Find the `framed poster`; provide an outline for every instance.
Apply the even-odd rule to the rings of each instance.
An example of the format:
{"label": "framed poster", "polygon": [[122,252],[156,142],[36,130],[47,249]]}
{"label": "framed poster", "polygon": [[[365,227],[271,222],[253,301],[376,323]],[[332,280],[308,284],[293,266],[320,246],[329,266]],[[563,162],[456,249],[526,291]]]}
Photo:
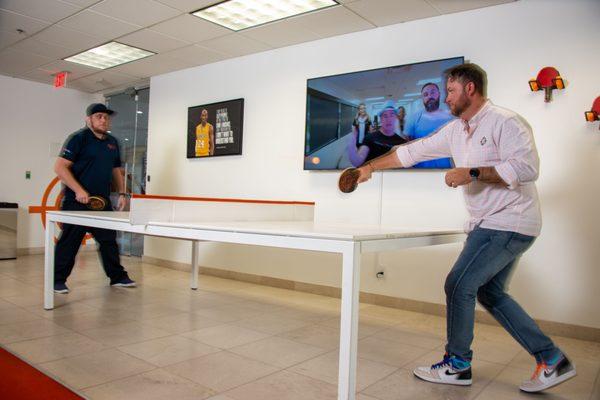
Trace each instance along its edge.
{"label": "framed poster", "polygon": [[187,155],[187,158],[200,158],[229,155],[242,155],[243,116],[244,98],[190,107],[188,109]]}

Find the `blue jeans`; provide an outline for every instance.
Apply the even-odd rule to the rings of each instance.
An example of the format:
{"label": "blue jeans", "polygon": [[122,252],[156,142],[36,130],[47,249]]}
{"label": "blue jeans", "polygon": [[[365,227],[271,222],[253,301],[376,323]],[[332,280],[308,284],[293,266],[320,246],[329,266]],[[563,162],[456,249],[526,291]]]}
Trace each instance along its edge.
{"label": "blue jeans", "polygon": [[511,296],[505,292],[519,257],[534,243],[535,237],[517,233],[476,227],[468,236],[465,245],[445,283],[445,288],[447,307],[447,338],[446,353],[471,361],[473,354],[471,348],[473,338],[475,303],[476,299],[512,336],[520,344],[539,362],[555,357],[559,352],[552,340],[543,333],[534,321]]}

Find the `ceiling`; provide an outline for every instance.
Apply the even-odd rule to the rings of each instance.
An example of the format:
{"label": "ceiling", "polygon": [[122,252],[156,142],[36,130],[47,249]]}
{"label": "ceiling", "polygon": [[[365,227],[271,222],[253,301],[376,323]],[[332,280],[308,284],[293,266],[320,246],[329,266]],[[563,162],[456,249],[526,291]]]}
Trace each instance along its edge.
{"label": "ceiling", "polygon": [[[339,5],[323,10],[236,32],[189,15],[193,11],[220,2],[220,0],[0,0],[0,74],[52,85],[56,72],[69,71],[67,87],[91,93],[112,93],[127,87],[147,85],[151,76],[272,49],[392,24],[511,2],[516,0],[338,0]],[[62,59],[113,40],[155,52],[154,56],[105,70],[101,70],[68,62]]]}

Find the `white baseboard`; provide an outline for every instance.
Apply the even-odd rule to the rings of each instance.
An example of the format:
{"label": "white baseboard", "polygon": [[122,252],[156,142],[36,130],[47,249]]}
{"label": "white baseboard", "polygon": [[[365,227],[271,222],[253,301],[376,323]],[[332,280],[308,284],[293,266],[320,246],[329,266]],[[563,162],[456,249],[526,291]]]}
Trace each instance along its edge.
{"label": "white baseboard", "polygon": [[[341,298],[341,288],[282,279],[208,267],[199,267],[200,274],[208,275],[222,278],[293,290],[337,298]],[[439,316],[446,316],[446,305],[433,303],[364,292],[360,292],[360,302]],[[534,320],[546,334],[555,335],[590,341],[600,342],[600,329],[596,328],[545,320]],[[191,271],[191,266],[187,263],[183,263],[147,256],[142,256],[143,262],[181,271]],[[485,311],[476,310],[475,321],[491,325],[499,325],[491,315]]]}
{"label": "white baseboard", "polygon": [[[35,255],[44,254],[44,247],[28,247],[24,248],[17,248],[17,256]],[[80,246],[79,252],[96,251],[97,247],[96,242]]]}

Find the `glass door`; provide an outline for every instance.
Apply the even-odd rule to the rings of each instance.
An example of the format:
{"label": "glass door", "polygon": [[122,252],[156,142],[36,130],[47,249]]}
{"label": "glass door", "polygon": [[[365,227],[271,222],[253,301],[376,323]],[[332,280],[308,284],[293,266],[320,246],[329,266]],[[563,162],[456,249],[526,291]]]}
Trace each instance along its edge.
{"label": "glass door", "polygon": [[[112,119],[111,134],[119,140],[126,188],[126,193],[137,194],[145,194],[146,174],[147,138],[148,128],[149,88],[141,89],[130,88],[121,93],[105,97],[109,107],[118,113]],[[121,254],[131,256],[143,256],[143,235],[121,232],[117,232],[117,239]],[[111,196],[114,205],[118,200],[117,188],[113,188],[114,191]]]}

